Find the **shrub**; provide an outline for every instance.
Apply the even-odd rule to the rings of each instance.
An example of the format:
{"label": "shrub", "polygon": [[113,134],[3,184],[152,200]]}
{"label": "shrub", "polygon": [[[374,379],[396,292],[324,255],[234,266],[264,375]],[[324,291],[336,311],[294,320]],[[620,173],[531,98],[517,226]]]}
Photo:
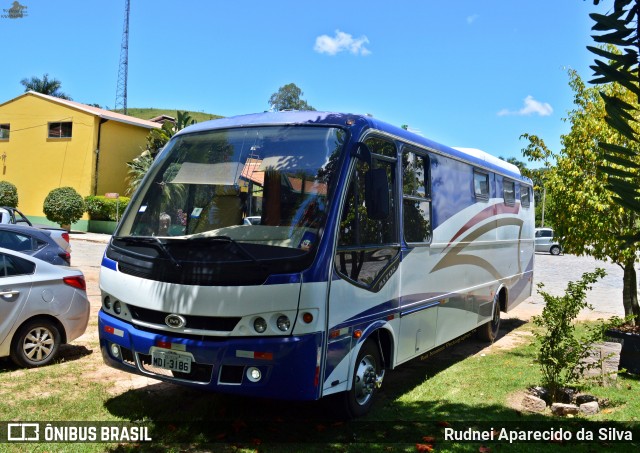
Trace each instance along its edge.
{"label": "shrub", "polygon": [[0,206],[7,206],[16,208],[18,205],[18,198],[17,189],[15,185],[9,182],[5,181],[0,181]]}
{"label": "shrub", "polygon": [[118,199],[108,198],[104,196],[88,196],[84,198],[86,209],[92,221],[93,220],[118,221],[121,217],[130,200],[130,197],[121,197]]}
{"label": "shrub", "polygon": [[48,220],[63,225],[70,225],[81,218],[85,211],[85,205],[82,197],[73,187],[62,187],[51,190],[44,201],[43,210]]}
{"label": "shrub", "polygon": [[532,317],[533,323],[544,330],[533,332],[540,346],[537,357],[543,376],[543,384],[550,393],[552,401],[558,401],[561,391],[568,386],[578,384],[582,377],[585,370],[590,368],[599,367],[601,363],[586,364],[585,359],[596,342],[601,341],[609,324],[602,321],[586,328],[586,333],[579,335],[576,331],[574,321],[583,308],[593,308],[586,300],[586,293],[597,280],[605,276],[605,270],[598,268],[593,272],[586,272],[578,282],[568,282],[565,294],[561,296],[554,296],[542,290],[544,284],[538,283],[539,293],[546,303],[541,315]]}

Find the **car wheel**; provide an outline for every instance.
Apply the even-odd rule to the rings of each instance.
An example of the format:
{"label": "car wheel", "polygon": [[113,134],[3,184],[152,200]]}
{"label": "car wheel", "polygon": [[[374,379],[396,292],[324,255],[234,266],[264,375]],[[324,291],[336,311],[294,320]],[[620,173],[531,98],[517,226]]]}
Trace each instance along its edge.
{"label": "car wheel", "polygon": [[29,368],[37,367],[46,365],[53,361],[58,351],[61,341],[60,333],[57,327],[49,321],[42,319],[38,319],[27,322],[19,329],[13,339],[11,351],[11,358],[18,366]]}
{"label": "car wheel", "polygon": [[353,418],[363,416],[370,410],[379,386],[378,377],[381,371],[381,367],[380,354],[374,342],[368,339],[363,345],[358,354],[355,364],[352,386],[351,390],[346,392],[344,396],[346,409],[346,414],[349,418]]}
{"label": "car wheel", "polygon": [[555,245],[550,248],[550,253],[553,255],[559,255],[561,250],[559,246],[557,245]]}
{"label": "car wheel", "polygon": [[498,297],[499,293],[496,293],[493,303],[493,312],[492,319],[488,322],[484,324],[477,329],[477,334],[478,338],[484,341],[494,342],[498,335],[500,324],[500,319],[501,313],[499,299]]}

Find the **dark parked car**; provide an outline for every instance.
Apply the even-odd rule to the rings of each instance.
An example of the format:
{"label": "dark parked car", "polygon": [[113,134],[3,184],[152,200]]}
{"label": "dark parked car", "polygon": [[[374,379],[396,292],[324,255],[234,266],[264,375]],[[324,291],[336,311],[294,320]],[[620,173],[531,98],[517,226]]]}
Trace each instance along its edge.
{"label": "dark parked car", "polygon": [[52,238],[50,231],[28,226],[7,224],[0,224],[0,247],[5,248],[23,253],[53,264],[70,266],[70,253],[59,246],[57,242]]}
{"label": "dark parked car", "polygon": [[43,230],[51,231],[51,236],[58,244],[62,248],[67,252],[71,252],[70,239],[68,231],[54,226],[46,225],[34,224],[21,212],[16,208],[5,206],[0,206],[0,224],[18,224],[31,226]]}

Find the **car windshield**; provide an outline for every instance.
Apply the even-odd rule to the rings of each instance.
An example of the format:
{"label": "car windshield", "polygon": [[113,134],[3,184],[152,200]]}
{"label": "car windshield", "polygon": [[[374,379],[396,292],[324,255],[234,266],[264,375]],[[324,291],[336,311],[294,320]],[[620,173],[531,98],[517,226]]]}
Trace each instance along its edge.
{"label": "car windshield", "polygon": [[116,237],[132,240],[152,237],[163,243],[174,243],[178,240],[229,240],[239,244],[284,247],[306,252],[314,248],[319,240],[331,197],[331,181],[344,140],[344,131],[338,128],[309,126],[273,126],[207,131],[180,135],[174,138],[159,156],[116,231]]}

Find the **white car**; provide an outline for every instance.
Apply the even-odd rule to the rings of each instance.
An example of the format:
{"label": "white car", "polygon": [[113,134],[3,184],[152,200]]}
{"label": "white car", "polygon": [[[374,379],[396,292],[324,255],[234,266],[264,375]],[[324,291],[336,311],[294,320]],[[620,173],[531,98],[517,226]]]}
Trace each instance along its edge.
{"label": "white car", "polygon": [[86,292],[86,284],[83,273],[77,269],[54,265],[21,253],[0,247],[0,357],[10,356],[17,365],[28,368],[46,365],[53,361],[58,351],[60,344],[70,342],[85,333],[89,317],[90,307]]}
{"label": "white car", "polygon": [[559,255],[562,251],[562,247],[557,240],[554,239],[554,233],[552,228],[535,228],[535,252],[544,252],[549,253],[553,255]]}
{"label": "white car", "polygon": [[261,216],[249,216],[244,218],[243,225],[260,225],[261,223]]}

